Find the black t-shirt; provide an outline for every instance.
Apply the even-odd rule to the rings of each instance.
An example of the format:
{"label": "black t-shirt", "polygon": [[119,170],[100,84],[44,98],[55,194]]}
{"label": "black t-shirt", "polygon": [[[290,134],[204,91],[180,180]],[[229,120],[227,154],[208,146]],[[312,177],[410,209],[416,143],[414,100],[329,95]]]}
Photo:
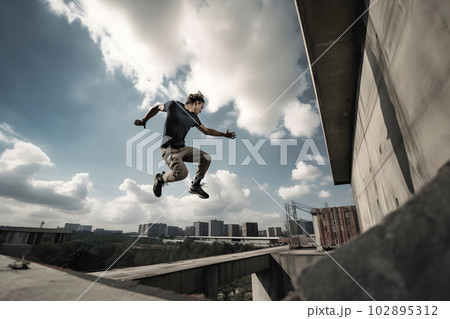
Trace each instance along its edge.
{"label": "black t-shirt", "polygon": [[164,135],[162,143],[161,148],[173,147],[174,148],[181,148],[185,146],[185,138],[188,132],[192,127],[201,125],[201,123],[197,115],[197,114],[191,112],[186,109],[184,104],[180,102],[176,101],[169,101],[164,104],[164,109],[167,113],[167,116],[164,128]]}

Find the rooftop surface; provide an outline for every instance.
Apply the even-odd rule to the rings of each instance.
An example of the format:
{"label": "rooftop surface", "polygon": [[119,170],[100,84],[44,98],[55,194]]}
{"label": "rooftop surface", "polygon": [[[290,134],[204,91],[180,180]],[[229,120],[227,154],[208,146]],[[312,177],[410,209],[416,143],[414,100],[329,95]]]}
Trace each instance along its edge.
{"label": "rooftop surface", "polygon": [[[30,269],[20,270],[14,270],[7,266],[15,261],[15,259],[4,255],[0,255],[0,281],[2,285],[0,292],[0,300],[5,301],[75,301],[85,292],[96,278],[85,274],[60,270],[32,262],[28,265]],[[83,301],[136,301],[191,300],[190,298],[177,294],[156,288],[143,286],[132,283],[125,284],[110,280],[106,280],[102,278],[89,289],[90,290],[79,299]]]}

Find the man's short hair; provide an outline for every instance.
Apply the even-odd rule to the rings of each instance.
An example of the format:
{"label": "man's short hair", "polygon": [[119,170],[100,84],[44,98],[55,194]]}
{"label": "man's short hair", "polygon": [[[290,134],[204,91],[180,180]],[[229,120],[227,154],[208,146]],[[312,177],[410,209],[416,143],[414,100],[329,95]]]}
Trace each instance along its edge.
{"label": "man's short hair", "polygon": [[186,104],[192,104],[198,101],[201,103],[205,103],[204,96],[199,90],[197,93],[191,94],[187,97],[185,105]]}

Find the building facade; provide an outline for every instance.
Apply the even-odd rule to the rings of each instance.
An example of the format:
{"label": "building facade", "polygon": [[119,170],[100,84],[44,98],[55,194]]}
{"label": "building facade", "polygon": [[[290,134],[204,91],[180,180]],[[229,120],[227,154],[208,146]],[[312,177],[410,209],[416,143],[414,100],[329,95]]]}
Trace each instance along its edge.
{"label": "building facade", "polygon": [[258,237],[267,237],[268,234],[266,230],[259,230],[258,233]]}
{"label": "building facade", "polygon": [[238,224],[229,224],[228,227],[228,236],[232,237],[236,237],[241,236],[240,228]]}
{"label": "building facade", "polygon": [[258,237],[258,224],[254,222],[245,222],[243,223],[242,224],[242,236],[245,237]]}
{"label": "building facade", "polygon": [[299,219],[298,222],[298,223],[300,226],[299,234],[303,234],[310,235],[314,234],[314,230],[313,223],[312,221],[303,219]]}
{"label": "building facade", "polygon": [[141,235],[147,235],[148,233],[147,229],[148,229],[149,224],[139,224],[138,230],[138,234]]}
{"label": "building facade", "polygon": [[186,226],[185,231],[185,235],[188,236],[195,236],[195,226]]}
{"label": "building facade", "polygon": [[78,231],[86,231],[91,232],[93,227],[94,226],[88,225],[82,225],[74,223],[66,223],[64,227],[65,230]]}
{"label": "building facade", "polygon": [[310,210],[313,216],[314,226],[318,232],[316,232],[316,240],[320,238],[320,244],[323,246],[333,246],[340,245],[355,237],[360,233],[360,229],[358,220],[357,211],[355,206],[342,206],[338,207],[329,207]]}
{"label": "building facade", "polygon": [[148,229],[147,233],[148,237],[162,237],[167,236],[167,224],[161,223],[153,223],[155,224],[150,224],[150,226]]}
{"label": "building facade", "polygon": [[100,235],[119,235],[123,234],[123,231],[121,230],[106,230],[102,228],[96,228],[94,231],[95,234]]}
{"label": "building facade", "polygon": [[63,243],[69,241],[71,236],[72,230],[64,229],[37,228],[33,227],[22,227],[0,226],[0,234],[5,235],[5,245],[37,245],[42,242]]}
{"label": "building facade", "polygon": [[80,230],[81,226],[80,224],[70,223],[66,223],[64,227],[65,230],[78,231]]}
{"label": "building facade", "polygon": [[219,220],[210,220],[209,225],[209,236],[224,236],[224,232],[223,234],[224,228],[224,222]]}
{"label": "building facade", "polygon": [[197,221],[199,222],[194,222],[193,226],[195,227],[195,236],[208,236],[208,223],[206,222]]}
{"label": "building facade", "polygon": [[280,227],[275,227],[275,236],[278,237],[282,237],[283,235],[282,228]]}
{"label": "building facade", "polygon": [[[333,177],[335,185],[351,184],[354,199],[358,212],[361,229],[365,231],[383,221],[384,217],[404,204],[423,186],[430,181],[450,158],[449,113],[450,91],[448,87],[448,72],[450,44],[448,40],[448,22],[449,2],[444,0],[426,1],[377,1],[346,1],[345,6],[335,1],[312,1],[296,0],[298,14],[309,61],[318,61],[311,64],[310,68]],[[344,29],[346,34],[333,49],[323,55],[324,43],[332,43]],[[329,12],[338,12],[339,19],[330,19]],[[355,26],[345,30],[352,22]]]}
{"label": "building facade", "polygon": [[93,226],[91,225],[81,225],[80,227],[80,231],[92,232]]}
{"label": "building facade", "polygon": [[167,236],[184,236],[185,232],[179,227],[175,226],[167,226]]}

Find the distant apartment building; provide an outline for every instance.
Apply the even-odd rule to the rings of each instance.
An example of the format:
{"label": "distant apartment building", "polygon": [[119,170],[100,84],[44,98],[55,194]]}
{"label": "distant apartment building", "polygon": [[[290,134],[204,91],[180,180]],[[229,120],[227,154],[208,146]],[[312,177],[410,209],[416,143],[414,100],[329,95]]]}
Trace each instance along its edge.
{"label": "distant apartment building", "polygon": [[258,224],[254,222],[245,222],[243,223],[242,224],[242,236],[245,237],[258,237]]}
{"label": "distant apartment building", "polygon": [[227,224],[225,228],[226,230],[226,235],[224,232],[224,236],[233,237],[237,237],[241,236],[239,230],[239,225],[237,224]]}
{"label": "distant apartment building", "polygon": [[186,226],[185,231],[185,236],[195,236],[195,226]]}
{"label": "distant apartment building", "polygon": [[167,226],[167,236],[182,236],[184,235],[184,231],[180,228],[176,226]]}
{"label": "distant apartment building", "polygon": [[224,237],[228,237],[228,228],[229,224],[224,224],[223,229],[223,235]]}
{"label": "distant apartment building", "polygon": [[148,233],[148,228],[149,224],[139,224],[138,230],[138,234],[141,235],[147,235]]}
{"label": "distant apartment building", "polygon": [[4,237],[4,241],[3,245],[37,245],[43,242],[60,243],[68,242],[71,236],[72,230],[68,229],[52,229],[48,228],[24,227],[0,226],[0,235]]}
{"label": "distant apartment building", "polygon": [[308,220],[302,219],[297,219],[296,221],[290,218],[289,223],[289,228],[291,235],[313,235],[314,233],[314,229],[313,222]]}
{"label": "distant apartment building", "polygon": [[265,230],[262,230],[258,231],[258,237],[267,237],[267,231]]}
{"label": "distant apartment building", "polygon": [[193,226],[195,227],[195,236],[208,236],[208,224],[207,222],[203,222],[197,221],[199,222],[194,222]]}
{"label": "distant apartment building", "polygon": [[167,224],[161,223],[153,223],[151,224],[150,224],[147,232],[147,236],[150,237],[160,237],[167,236]]}
{"label": "distant apartment building", "polygon": [[283,235],[282,228],[280,227],[275,227],[275,237],[282,237]]}
{"label": "distant apartment building", "polygon": [[81,226],[80,224],[70,223],[66,223],[64,227],[65,230],[78,231],[79,231]]}
{"label": "distant apartment building", "polygon": [[333,246],[342,244],[355,237],[360,233],[360,229],[357,215],[356,206],[341,206],[339,207],[329,207],[316,209],[312,209],[311,213],[313,217],[314,227],[316,230],[316,237],[320,237],[320,242],[322,246]]}
{"label": "distant apartment building", "polygon": [[281,227],[268,227],[267,230],[267,236],[270,237],[282,237],[282,231]]}
{"label": "distant apartment building", "polygon": [[219,220],[210,220],[209,225],[209,236],[224,236],[223,231],[224,226],[224,222]]}
{"label": "distant apartment building", "polygon": [[310,235],[314,234],[314,231],[313,222],[308,220],[303,219],[299,219],[298,221],[299,227],[300,225],[300,230],[299,234],[303,234]]}
{"label": "distant apartment building", "polygon": [[66,223],[64,227],[65,230],[78,231],[87,231],[91,232],[93,227],[94,226],[88,225],[82,225],[74,223]]}
{"label": "distant apartment building", "polygon": [[92,232],[92,230],[93,226],[91,225],[81,225],[80,227],[80,231]]}
{"label": "distant apartment building", "polygon": [[123,234],[123,231],[121,230],[106,230],[102,228],[96,228],[94,231],[95,234],[100,235],[114,235]]}

